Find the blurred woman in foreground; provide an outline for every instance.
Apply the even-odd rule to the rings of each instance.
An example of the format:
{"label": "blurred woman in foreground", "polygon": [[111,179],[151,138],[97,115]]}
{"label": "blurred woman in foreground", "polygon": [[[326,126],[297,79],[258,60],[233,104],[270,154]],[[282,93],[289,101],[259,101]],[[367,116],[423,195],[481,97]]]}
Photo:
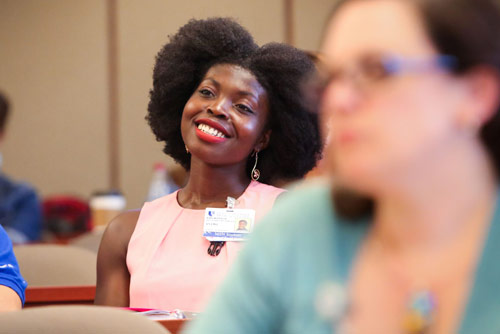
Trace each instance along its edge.
{"label": "blurred woman in foreground", "polygon": [[335,186],[310,188],[291,195],[269,215],[243,253],[222,289],[189,333],[439,333],[500,333],[500,292],[496,287],[500,279],[500,266],[496,258],[500,252],[500,205],[498,194],[498,173],[500,169],[500,117],[499,112],[500,78],[500,12],[494,0],[346,0],[337,5],[328,24],[322,47],[329,70],[329,79],[322,97],[323,112],[330,117],[331,136],[330,160],[335,171]]}

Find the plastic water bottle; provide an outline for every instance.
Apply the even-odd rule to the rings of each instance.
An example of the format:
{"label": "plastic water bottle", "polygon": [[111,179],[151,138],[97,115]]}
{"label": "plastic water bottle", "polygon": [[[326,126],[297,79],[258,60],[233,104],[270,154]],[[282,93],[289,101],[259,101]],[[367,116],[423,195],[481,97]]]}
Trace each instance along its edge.
{"label": "plastic water bottle", "polygon": [[154,163],[153,174],[148,193],[146,201],[150,201],[159,198],[168,194],[172,191],[166,169],[164,163]]}

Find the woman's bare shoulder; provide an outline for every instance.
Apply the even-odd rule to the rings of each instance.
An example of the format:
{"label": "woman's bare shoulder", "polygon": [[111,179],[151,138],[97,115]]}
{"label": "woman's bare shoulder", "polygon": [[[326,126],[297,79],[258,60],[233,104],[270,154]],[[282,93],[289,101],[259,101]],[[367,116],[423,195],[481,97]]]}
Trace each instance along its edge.
{"label": "woman's bare shoulder", "polygon": [[140,213],[140,209],[136,209],[123,212],[114,218],[108,225],[104,233],[103,240],[106,240],[117,246],[126,250],[127,247],[136,225],[139,218]]}

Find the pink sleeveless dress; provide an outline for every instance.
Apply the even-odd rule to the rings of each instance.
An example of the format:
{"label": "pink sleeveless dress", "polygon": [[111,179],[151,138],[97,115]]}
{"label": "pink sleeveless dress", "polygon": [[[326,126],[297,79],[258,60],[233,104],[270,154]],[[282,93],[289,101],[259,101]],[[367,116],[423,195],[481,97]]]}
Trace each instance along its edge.
{"label": "pink sleeveless dress", "polygon": [[[205,210],[195,210],[182,208],[177,201],[177,192],[144,204],[128,246],[127,265],[131,276],[130,285],[130,307],[139,308],[150,308],[168,310],[178,309],[197,312],[202,310],[215,289],[225,276],[230,266],[245,242],[227,242],[218,256],[212,257],[206,253],[210,243],[202,236]],[[285,190],[253,181],[239,198],[235,208],[256,210],[255,219],[257,223],[272,207],[277,196]]]}

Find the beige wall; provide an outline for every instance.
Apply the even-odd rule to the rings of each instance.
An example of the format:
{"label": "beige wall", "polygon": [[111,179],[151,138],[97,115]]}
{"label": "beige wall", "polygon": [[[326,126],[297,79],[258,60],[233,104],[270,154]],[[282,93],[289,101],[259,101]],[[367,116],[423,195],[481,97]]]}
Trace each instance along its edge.
{"label": "beige wall", "polygon": [[315,51],[319,50],[320,47],[322,31],[328,16],[336,0],[294,0],[294,26],[295,44],[299,47],[308,50]]}
{"label": "beige wall", "polygon": [[[59,193],[72,193],[87,197],[95,190],[109,187],[108,122],[107,40],[106,29],[106,1],[99,0],[0,0],[0,88],[8,93],[13,103],[13,116],[9,125],[9,136],[0,149],[4,154],[6,172],[16,178],[27,180],[35,185],[43,195]],[[148,188],[152,166],[155,161],[172,162],[161,153],[161,145],[155,141],[144,119],[146,111],[154,57],[167,38],[189,19],[213,16],[231,16],[237,18],[254,36],[259,44],[274,41],[283,42],[284,34],[284,0],[220,0],[216,1],[118,0],[117,14],[118,22],[118,64],[120,171],[120,186],[128,198],[130,208],[140,206]],[[323,20],[331,4],[325,0],[295,0],[294,26],[297,47],[316,49]]]}
{"label": "beige wall", "polygon": [[18,179],[26,180],[34,184],[42,194],[65,193],[74,193],[87,196],[92,191],[106,186],[108,162],[106,125],[107,101],[105,26],[106,22],[104,2],[100,0],[70,1],[65,0],[0,0],[0,89],[6,92],[10,98],[13,107],[6,140],[0,148],[4,156],[6,173]]}

